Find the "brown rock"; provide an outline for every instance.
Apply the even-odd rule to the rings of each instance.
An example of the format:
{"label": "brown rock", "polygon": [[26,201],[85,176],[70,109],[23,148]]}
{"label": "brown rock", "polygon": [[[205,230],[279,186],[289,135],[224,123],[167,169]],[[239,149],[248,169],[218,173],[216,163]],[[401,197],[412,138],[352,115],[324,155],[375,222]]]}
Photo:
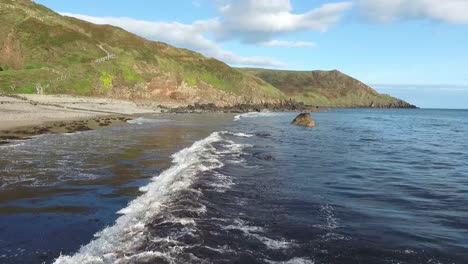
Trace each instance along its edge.
{"label": "brown rock", "polygon": [[17,32],[12,31],[8,35],[4,41],[3,46],[0,50],[0,64],[8,66],[16,70],[19,70],[23,68],[24,58],[20,43],[19,38],[16,33]]}
{"label": "brown rock", "polygon": [[315,122],[312,118],[310,113],[300,113],[292,122],[292,124],[300,126],[310,127],[314,127],[315,126]]}

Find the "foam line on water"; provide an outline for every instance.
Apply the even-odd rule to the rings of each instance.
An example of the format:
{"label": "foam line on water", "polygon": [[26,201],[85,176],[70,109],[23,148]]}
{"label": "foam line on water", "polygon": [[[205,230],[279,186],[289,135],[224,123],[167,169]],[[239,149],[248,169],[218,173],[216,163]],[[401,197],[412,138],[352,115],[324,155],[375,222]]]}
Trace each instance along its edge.
{"label": "foam line on water", "polygon": [[25,143],[21,141],[22,142],[14,142],[14,143],[10,141],[6,141],[10,143],[4,145],[0,145],[0,149],[3,149],[14,148],[23,146]]}
{"label": "foam line on water", "polygon": [[54,262],[58,264],[69,264],[82,263],[86,264],[97,263],[126,263],[142,256],[157,254],[158,255],[162,253],[148,252],[144,253],[138,252],[138,248],[145,242],[146,233],[145,224],[151,221],[161,210],[167,202],[171,201],[175,193],[188,189],[198,173],[222,167],[223,165],[216,157],[217,153],[211,144],[217,142],[223,141],[222,134],[225,132],[215,132],[206,138],[196,142],[190,147],[182,150],[173,155],[173,165],[158,176],[153,178],[152,182],[146,186],[141,188],[145,193],[131,202],[127,207],[118,212],[123,215],[119,217],[114,225],[106,228],[94,236],[97,238],[81,248],[75,255],[69,256],[61,256]]}
{"label": "foam line on water", "polygon": [[309,259],[303,258],[294,258],[287,261],[278,261],[264,260],[268,263],[273,264],[314,264],[315,262]]}
{"label": "foam line on water", "polygon": [[280,113],[268,112],[250,112],[248,113],[240,114],[235,116],[234,119],[234,121],[238,121],[242,119],[248,118],[265,117],[277,116],[281,114]]}
{"label": "foam line on water", "polygon": [[249,138],[254,136],[253,134],[241,133],[225,132],[222,133],[225,134],[233,136],[240,137]]}
{"label": "foam line on water", "polygon": [[140,117],[132,120],[127,121],[127,123],[132,124],[136,124],[140,125],[147,124],[156,124],[161,123],[170,122],[170,120],[162,119],[158,119],[144,118]]}
{"label": "foam line on water", "polygon": [[273,250],[286,249],[293,247],[295,245],[293,241],[287,241],[283,239],[274,239],[270,238],[265,235],[265,230],[261,227],[256,226],[252,226],[240,219],[236,219],[233,224],[221,228],[228,230],[239,230],[244,233],[244,235],[248,237],[252,237],[256,239],[262,243],[268,248]]}

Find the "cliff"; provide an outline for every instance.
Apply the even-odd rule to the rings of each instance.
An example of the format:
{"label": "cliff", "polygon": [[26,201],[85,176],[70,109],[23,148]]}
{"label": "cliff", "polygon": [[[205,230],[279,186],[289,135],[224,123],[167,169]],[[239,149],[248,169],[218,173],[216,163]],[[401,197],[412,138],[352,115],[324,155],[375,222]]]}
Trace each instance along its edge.
{"label": "cliff", "polygon": [[351,77],[336,70],[328,71],[287,71],[263,69],[245,68],[242,71],[262,79],[280,90],[288,97],[304,103],[310,105],[325,107],[360,107],[383,108],[414,108],[414,106],[402,100],[383,94],[379,94],[378,92],[362,82]]}

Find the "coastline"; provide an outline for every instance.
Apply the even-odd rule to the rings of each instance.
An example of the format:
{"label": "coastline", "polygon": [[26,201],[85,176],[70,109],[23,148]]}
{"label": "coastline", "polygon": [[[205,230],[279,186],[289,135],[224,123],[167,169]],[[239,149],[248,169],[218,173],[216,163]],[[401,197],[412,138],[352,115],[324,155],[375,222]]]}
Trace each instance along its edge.
{"label": "coastline", "polygon": [[323,107],[311,106],[290,100],[276,103],[251,104],[247,103],[221,107],[214,104],[196,104],[185,106],[156,105],[157,102],[151,104],[145,103],[138,103],[126,100],[91,97],[84,97],[68,95],[48,95],[26,94],[18,95],[0,94],[0,146],[19,140],[27,139],[34,136],[46,134],[72,133],[82,131],[93,130],[109,126],[124,124],[128,121],[149,114],[160,114],[164,113],[175,114],[200,113],[240,113],[269,111],[278,112],[318,112],[324,109],[333,109],[333,107]]}
{"label": "coastline", "polygon": [[79,97],[64,95],[10,95],[0,94],[0,145],[8,144],[12,141],[25,139],[42,134],[70,133],[82,131],[98,129],[103,127],[121,124],[144,114],[150,114],[161,113],[161,108],[138,105],[136,103],[122,100],[109,99],[86,97]]}
{"label": "coastline", "polygon": [[286,101],[275,104],[240,104],[227,107],[219,107],[214,104],[197,104],[185,106],[174,106],[150,104],[140,104],[125,100],[90,97],[83,97],[68,95],[48,95],[26,94],[16,95],[0,94],[0,145],[5,145],[18,140],[23,140],[37,135],[48,134],[71,133],[81,131],[93,130],[108,126],[121,125],[128,121],[145,115],[167,113],[171,114],[180,113],[209,113],[213,112],[228,113],[262,112],[266,110],[283,112],[287,111],[298,112],[302,111],[317,112],[319,108],[306,106],[304,104],[291,101]]}

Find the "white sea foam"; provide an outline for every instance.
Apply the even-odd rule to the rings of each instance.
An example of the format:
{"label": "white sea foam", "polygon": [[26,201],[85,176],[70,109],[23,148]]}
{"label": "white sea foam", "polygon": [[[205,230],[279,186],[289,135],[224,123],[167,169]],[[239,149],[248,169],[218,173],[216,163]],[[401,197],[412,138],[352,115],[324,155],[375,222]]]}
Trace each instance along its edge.
{"label": "white sea foam", "polygon": [[338,220],[335,215],[334,212],[335,211],[333,207],[329,204],[325,204],[320,206],[320,212],[325,221],[325,223],[320,225],[313,225],[316,227],[322,228],[331,231],[338,228],[339,227]]}
{"label": "white sea foam", "polygon": [[222,132],[225,134],[234,136],[238,137],[242,137],[249,138],[255,136],[252,134],[240,133],[236,133],[230,132],[224,131],[226,132]]}
{"label": "white sea foam", "polygon": [[219,154],[230,154],[233,156],[239,156],[242,154],[242,150],[247,147],[252,147],[252,145],[248,144],[237,144],[232,141],[226,141],[231,145],[225,146],[227,147],[223,150],[217,150],[216,153]]}
{"label": "white sea foam", "polygon": [[75,131],[77,132],[72,132],[62,133],[62,135],[69,136],[74,136],[79,134],[83,132],[79,131]]}
{"label": "white sea foam", "polygon": [[178,223],[184,226],[191,225],[195,226],[196,224],[194,220],[195,219],[187,218],[180,218],[172,216],[171,216],[166,220],[161,223]]}
{"label": "white sea foam", "polygon": [[[151,222],[155,217],[173,199],[175,194],[181,191],[189,190],[198,173],[222,167],[222,163],[218,160],[219,156],[212,144],[223,141],[222,135],[226,132],[215,132],[206,138],[194,143],[191,147],[184,149],[173,155],[173,165],[157,177],[154,177],[151,183],[141,189],[145,193],[131,202],[127,207],[118,212],[123,215],[118,218],[113,226],[108,227],[95,235],[96,239],[83,247],[74,256],[60,256],[54,263],[63,264],[82,263],[86,264],[103,263],[131,263],[147,261],[157,258],[165,259],[170,262],[174,260],[169,252],[142,252],[138,249],[149,239],[146,224]],[[185,218],[183,219],[168,219],[183,224],[187,229],[190,233],[190,227],[196,225],[193,220]],[[203,214],[208,210],[204,207],[195,209],[198,213]],[[231,185],[229,181],[220,177],[221,182],[226,185]],[[171,248],[176,251],[182,249]]]}
{"label": "white sea foam", "polygon": [[324,240],[323,241],[346,240],[350,240],[350,238],[344,235],[337,233],[336,230],[340,227],[339,220],[336,216],[335,214],[335,210],[332,205],[327,204],[323,204],[320,208],[320,213],[325,222],[324,224],[313,225],[315,227],[327,230],[327,233],[326,233],[320,237]]}
{"label": "white sea foam", "polygon": [[287,241],[283,239],[278,239],[280,240],[270,238],[264,235],[265,231],[263,228],[256,226],[252,226],[240,219],[236,219],[233,224],[223,227],[223,229],[232,230],[239,230],[243,232],[247,236],[252,237],[263,243],[267,248],[275,250],[282,249],[286,249],[292,247],[295,243],[291,241]]}
{"label": "white sea foam", "polygon": [[238,121],[245,118],[251,118],[262,117],[275,116],[280,115],[280,113],[266,112],[250,112],[248,113],[240,114],[235,116],[234,119],[234,121]]}
{"label": "white sea foam", "polygon": [[213,187],[216,192],[224,193],[225,192],[229,189],[235,184],[230,177],[217,172],[213,172],[213,176],[215,176],[215,179],[209,183],[207,184],[211,187]]}
{"label": "white sea foam", "polygon": [[5,149],[12,148],[20,147],[26,144],[22,141],[17,142],[13,143],[12,141],[8,141],[9,143],[4,145],[0,145],[0,149],[5,148]]}
{"label": "white sea foam", "polygon": [[[61,182],[69,180],[95,180],[100,178],[103,176],[95,174],[84,172],[72,171],[71,173],[67,173],[63,174],[63,173],[57,177],[58,181]],[[46,170],[49,171],[51,170]]]}
{"label": "white sea foam", "polygon": [[127,123],[134,124],[142,125],[143,124],[155,124],[168,122],[171,120],[162,119],[158,119],[144,118],[140,117],[132,120],[127,121]]}
{"label": "white sea foam", "polygon": [[286,261],[278,261],[264,260],[268,263],[275,264],[314,264],[315,262],[311,260],[303,258],[293,258],[293,259]]}

